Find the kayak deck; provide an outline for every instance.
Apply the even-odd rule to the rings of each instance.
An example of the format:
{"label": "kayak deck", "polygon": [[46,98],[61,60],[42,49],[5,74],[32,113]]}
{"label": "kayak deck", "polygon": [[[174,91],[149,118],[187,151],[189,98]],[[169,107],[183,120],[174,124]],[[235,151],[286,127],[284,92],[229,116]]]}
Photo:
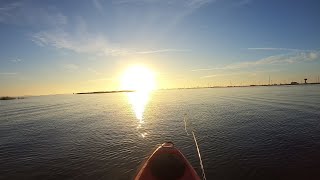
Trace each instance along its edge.
{"label": "kayak deck", "polygon": [[179,150],[174,147],[173,143],[169,142],[163,144],[155,150],[153,154],[149,158],[142,167],[136,176],[135,180],[151,180],[155,179],[160,180],[164,179],[169,180],[201,180],[193,168],[187,160]]}

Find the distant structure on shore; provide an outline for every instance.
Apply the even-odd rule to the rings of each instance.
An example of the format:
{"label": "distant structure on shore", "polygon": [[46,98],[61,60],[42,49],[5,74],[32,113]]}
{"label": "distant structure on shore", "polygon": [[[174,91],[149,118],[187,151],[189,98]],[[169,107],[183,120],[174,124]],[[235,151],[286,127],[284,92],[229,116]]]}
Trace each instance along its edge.
{"label": "distant structure on shore", "polygon": [[305,83],[306,85],[307,83],[307,78],[304,79]]}

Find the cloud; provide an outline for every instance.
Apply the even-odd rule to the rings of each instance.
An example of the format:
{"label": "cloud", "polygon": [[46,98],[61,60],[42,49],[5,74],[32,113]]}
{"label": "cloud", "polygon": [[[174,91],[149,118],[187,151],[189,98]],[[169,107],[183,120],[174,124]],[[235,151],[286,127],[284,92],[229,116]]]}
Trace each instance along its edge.
{"label": "cloud", "polygon": [[99,78],[101,79],[96,79],[88,80],[88,82],[92,82],[92,83],[104,81],[111,81],[114,79],[112,78]]}
{"label": "cloud", "polygon": [[63,64],[62,67],[63,68],[66,70],[70,71],[74,71],[80,68],[76,65],[74,64]]}
{"label": "cloud", "polygon": [[88,71],[97,75],[101,74],[101,73],[92,68],[88,68]]}
{"label": "cloud", "polygon": [[200,77],[202,79],[206,78],[210,78],[219,76],[221,75],[215,74],[211,74],[213,75],[208,75]]}
{"label": "cloud", "polygon": [[234,69],[245,68],[255,66],[265,65],[280,64],[289,64],[305,62],[309,61],[313,61],[317,57],[320,52],[320,51],[315,51],[313,52],[299,52],[291,54],[286,54],[270,56],[266,58],[261,59],[256,61],[251,61],[234,64],[229,65],[224,68],[228,69]]}
{"label": "cloud", "polygon": [[156,50],[142,51],[138,51],[135,53],[142,54],[151,54],[158,53],[173,52],[186,52],[190,50],[180,49],[158,49],[160,50]]}
{"label": "cloud", "polygon": [[[82,17],[82,14],[76,18],[72,16],[68,17],[59,11],[59,9],[53,6],[42,6],[41,3],[36,4],[29,1],[23,1],[15,2],[7,1],[9,2],[2,3],[0,9],[0,23],[12,24],[22,26],[31,26],[34,31],[35,32],[29,33],[32,41],[41,47],[50,46],[59,49],[71,50],[77,53],[88,53],[101,56],[123,56],[135,54],[148,54],[157,53],[180,52],[188,51],[185,50],[165,48],[148,50],[144,48],[138,49],[134,49],[122,46],[119,42],[115,43],[110,41],[107,34],[94,32],[94,33],[88,31],[91,27],[87,25],[85,21]],[[133,16],[138,16],[135,18],[148,17],[153,17],[151,18],[145,18],[145,23],[150,25],[141,30],[155,33],[158,37],[162,37],[163,33],[165,33],[174,26],[182,19],[197,9],[214,1],[212,0],[178,0],[174,1],[170,0],[119,0],[111,2],[115,5],[130,3],[150,3],[156,5],[157,8],[152,9],[151,15],[148,7],[142,7],[147,8],[141,10],[141,14],[132,13]],[[104,7],[108,1],[92,0],[93,6],[99,11],[103,11]],[[121,20],[126,21],[123,17],[116,14],[114,18],[121,22]],[[128,9],[124,8],[118,8],[121,12]],[[154,27],[161,22],[161,28]],[[113,27],[123,29],[122,25],[118,27]],[[161,6],[157,6],[157,4],[161,4]],[[118,24],[126,24],[125,22]],[[137,33],[141,32],[138,29]],[[159,32],[155,30],[157,28]]]}
{"label": "cloud", "polygon": [[220,74],[216,74],[208,75],[200,77],[200,78],[204,79],[205,78],[211,78],[215,77],[228,76],[233,76],[242,74],[246,74],[248,72],[241,72],[237,73],[229,73],[225,74],[225,73]]}
{"label": "cloud", "polygon": [[[166,31],[171,28],[175,26],[182,20],[194,12],[198,9],[204,6],[216,1],[217,0],[114,0],[113,3],[116,4],[126,4],[133,5],[131,4],[139,5],[143,4],[148,6],[143,6],[149,8],[151,7],[152,11],[152,14],[145,14],[145,16],[149,16],[153,18],[150,19],[155,21],[153,22],[146,22],[149,24],[156,23],[153,25],[157,26],[157,23],[158,25],[160,21],[165,21],[166,25],[161,27],[161,31]],[[146,12],[147,13],[149,11],[142,10],[142,12]],[[145,19],[148,21],[149,18]]]}
{"label": "cloud", "polygon": [[18,58],[16,59],[9,60],[12,61],[10,62],[17,63],[22,61],[22,60]]}
{"label": "cloud", "polygon": [[193,71],[204,71],[217,70],[221,70],[226,68],[224,67],[216,67],[212,68],[202,68],[190,70]]}
{"label": "cloud", "polygon": [[136,3],[140,3],[157,4],[164,4],[172,6],[175,5],[186,6],[190,7],[197,8],[204,5],[214,1],[216,0],[114,0],[113,3],[118,4],[126,4],[131,3],[129,4]]}
{"label": "cloud", "polygon": [[319,58],[320,54],[319,52],[310,52],[308,55],[310,59],[311,60],[315,60]]}
{"label": "cloud", "polygon": [[198,8],[206,4],[208,4],[214,1],[215,0],[185,0],[185,3],[189,6],[190,6],[194,8]]}
{"label": "cloud", "polygon": [[13,2],[6,4],[2,5],[2,7],[0,7],[0,22],[6,22],[7,19],[12,18],[13,15],[12,12],[15,11],[22,6],[22,3],[18,2]]}
{"label": "cloud", "polygon": [[268,73],[273,72],[277,72],[281,70],[278,69],[273,69],[269,70],[259,70],[247,71],[243,72],[227,73],[213,74],[200,77],[201,79],[210,78],[216,77],[227,76],[235,76],[245,74],[247,74],[251,76],[255,76],[259,73],[263,73],[266,72]]}
{"label": "cloud", "polygon": [[274,51],[312,51],[310,50],[297,49],[287,48],[246,48],[249,50],[259,50]]}
{"label": "cloud", "polygon": [[90,53],[98,55],[122,55],[127,53],[127,51],[120,48],[111,48],[105,37],[101,35],[91,35],[83,29],[82,32],[74,33],[69,33],[62,30],[55,30],[51,31],[44,31],[36,33],[32,35],[32,41],[41,46],[51,46],[60,49],[64,49],[71,50],[78,53]]}
{"label": "cloud", "polygon": [[220,70],[227,70],[240,69],[244,68],[261,66],[265,65],[284,64],[290,64],[306,62],[314,61],[320,58],[320,52],[319,50],[315,50],[311,51],[305,50],[307,51],[301,51],[293,53],[270,56],[256,61],[249,61],[237,63],[232,64],[221,67],[210,68],[206,68],[194,69],[190,71],[201,71]]}
{"label": "cloud", "polygon": [[83,30],[79,30],[75,33],[69,33],[61,29],[59,29],[48,31],[44,31],[36,33],[32,35],[32,41],[41,46],[50,46],[54,47],[58,49],[64,49],[73,51],[79,53],[87,53],[102,56],[123,56],[135,54],[150,54],[157,53],[180,52],[185,52],[190,50],[176,49],[171,49],[141,50],[136,50],[127,48],[123,48],[119,46],[113,45],[109,43],[106,37],[102,35],[88,33],[85,26]]}
{"label": "cloud", "polygon": [[99,12],[103,12],[103,7],[100,1],[101,0],[92,0],[94,6]]}

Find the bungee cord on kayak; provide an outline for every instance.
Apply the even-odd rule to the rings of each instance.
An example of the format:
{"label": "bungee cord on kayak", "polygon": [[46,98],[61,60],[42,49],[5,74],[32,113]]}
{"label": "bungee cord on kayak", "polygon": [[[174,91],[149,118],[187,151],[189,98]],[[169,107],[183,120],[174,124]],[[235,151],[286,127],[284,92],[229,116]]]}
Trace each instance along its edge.
{"label": "bungee cord on kayak", "polygon": [[[199,148],[196,137],[194,131],[193,127],[191,127],[191,132],[193,136],[193,137],[196,147],[199,159],[200,165],[202,172],[202,176],[203,180],[206,180],[206,177],[203,164],[202,161],[202,160]],[[185,130],[187,134],[188,136],[189,134],[187,130],[187,123],[186,118],[187,120],[187,114],[185,114],[184,119]]]}

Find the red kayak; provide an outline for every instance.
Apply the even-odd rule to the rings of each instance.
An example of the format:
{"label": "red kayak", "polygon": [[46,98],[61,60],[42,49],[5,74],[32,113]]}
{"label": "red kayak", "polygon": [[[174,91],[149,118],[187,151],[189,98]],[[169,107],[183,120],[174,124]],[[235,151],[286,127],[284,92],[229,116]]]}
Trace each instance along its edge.
{"label": "red kayak", "polygon": [[158,147],[143,165],[138,173],[135,178],[135,180],[200,180],[200,179],[196,172],[193,168],[188,161],[179,150],[174,147],[173,143],[167,142]]}

